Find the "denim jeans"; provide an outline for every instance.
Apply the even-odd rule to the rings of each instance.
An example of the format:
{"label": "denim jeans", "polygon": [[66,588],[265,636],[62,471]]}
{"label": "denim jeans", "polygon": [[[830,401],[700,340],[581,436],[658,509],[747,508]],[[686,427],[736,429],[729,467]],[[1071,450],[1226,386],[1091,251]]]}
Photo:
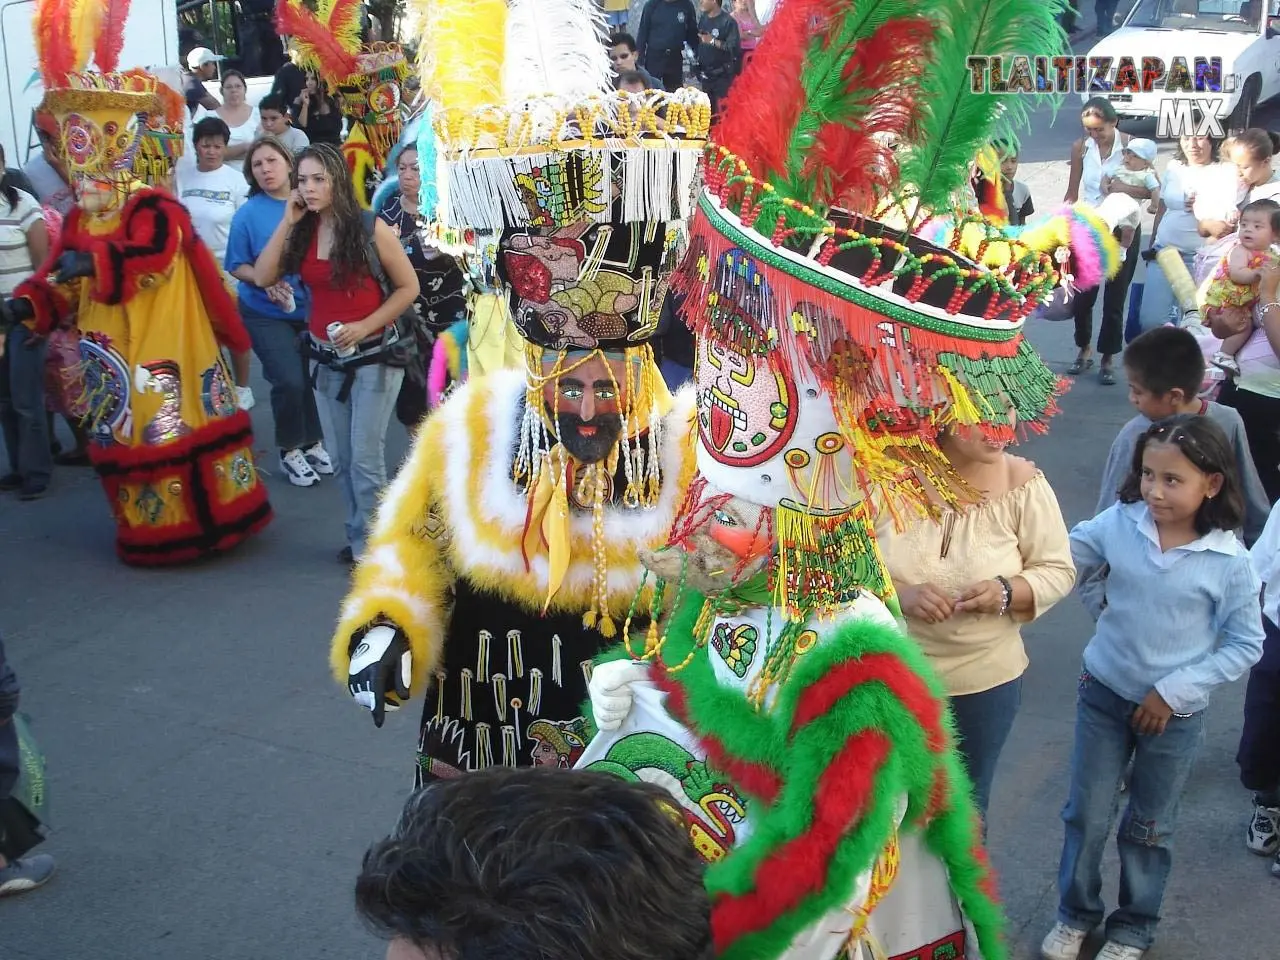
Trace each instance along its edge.
{"label": "denim jeans", "polygon": [[338,401],[347,374],[314,363],[315,398],[327,450],[333,463],[346,505],[346,540],[357,559],[364,551],[369,525],[380,492],[387,482],[385,440],[405,370],[372,363],[350,371],[354,376],[347,400]]}
{"label": "denim jeans", "polygon": [[20,476],[27,485],[40,486],[48,483],[53,465],[44,387],[44,369],[47,352],[47,340],[41,339],[36,347],[28,349],[28,344],[35,335],[20,323],[8,332],[4,356],[0,358],[0,419],[11,472]]}
{"label": "denim jeans", "polygon": [[950,697],[950,703],[959,740],[958,749],[974,786],[974,798],[985,825],[992,786],[998,760],[1014,722],[1021,700],[1022,677],[982,692]]}
{"label": "denim jeans", "polygon": [[1180,800],[1205,736],[1203,711],[1186,718],[1172,717],[1162,735],[1137,735],[1130,724],[1137,705],[1120,697],[1086,672],[1080,677],[1069,795],[1062,812],[1065,834],[1059,877],[1059,920],[1075,929],[1090,930],[1103,920],[1101,861],[1110,830],[1119,808],[1122,780],[1131,757],[1133,764],[1127,804],[1116,835],[1121,868],[1118,908],[1105,920],[1107,939],[1145,950],[1151,946],[1159,919],[1164,890],[1172,864],[1172,842]]}
{"label": "denim jeans", "polygon": [[322,432],[314,395],[310,386],[306,360],[299,349],[298,337],[306,322],[267,317],[241,309],[241,315],[252,342],[253,350],[262,365],[264,375],[271,387],[270,401],[273,415],[276,444],[282,452],[309,447],[322,439]]}
{"label": "denim jeans", "polygon": [[[1177,305],[1170,283],[1157,262],[1153,260],[1147,266],[1142,300],[1139,312],[1139,323],[1143,332],[1173,322],[1180,322],[1182,311]],[[1181,257],[1190,272],[1193,267],[1195,251],[1181,251]]]}

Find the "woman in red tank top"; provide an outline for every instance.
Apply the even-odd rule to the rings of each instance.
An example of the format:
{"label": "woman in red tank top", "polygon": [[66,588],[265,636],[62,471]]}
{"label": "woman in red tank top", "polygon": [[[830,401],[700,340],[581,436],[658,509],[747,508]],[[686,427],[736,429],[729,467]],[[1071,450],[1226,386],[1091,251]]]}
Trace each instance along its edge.
{"label": "woman in red tank top", "polygon": [[298,186],[287,205],[284,218],[254,265],[256,285],[267,288],[285,274],[297,273],[310,295],[308,326],[314,353],[332,358],[333,366],[313,359],[311,369],[317,407],[328,450],[347,505],[346,545],[338,556],[350,564],[364,549],[368,525],[379,493],[386,483],[385,438],[405,370],[374,362],[343,369],[337,359],[375,337],[412,306],[420,291],[417,276],[393,230],[381,220],[374,223],[373,243],[391,289],[384,294],[368,263],[365,227],[346,164],[338,150],[323,143],[301,150],[297,160]]}

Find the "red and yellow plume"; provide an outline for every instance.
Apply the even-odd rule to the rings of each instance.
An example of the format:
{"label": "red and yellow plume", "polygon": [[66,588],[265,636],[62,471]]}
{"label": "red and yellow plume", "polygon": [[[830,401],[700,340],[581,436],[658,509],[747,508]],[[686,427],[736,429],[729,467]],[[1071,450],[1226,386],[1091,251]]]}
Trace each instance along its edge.
{"label": "red and yellow plume", "polygon": [[361,21],[359,0],[319,0],[314,13],[298,0],[278,0],[275,15],[275,24],[280,35],[292,37],[301,58],[300,67],[318,72],[330,81],[341,80],[358,72],[357,56],[361,47]]}
{"label": "red and yellow plume", "polygon": [[40,72],[46,90],[65,86],[67,75],[86,70],[92,61],[99,71],[106,73],[116,70],[123,43],[123,36],[130,0],[37,0],[33,29]]}

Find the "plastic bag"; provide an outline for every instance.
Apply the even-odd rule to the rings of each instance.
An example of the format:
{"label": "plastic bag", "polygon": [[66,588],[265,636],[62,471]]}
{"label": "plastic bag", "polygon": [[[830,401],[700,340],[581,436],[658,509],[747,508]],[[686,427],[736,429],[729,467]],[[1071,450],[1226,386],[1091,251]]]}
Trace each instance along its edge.
{"label": "plastic bag", "polygon": [[12,720],[17,733],[19,766],[18,779],[10,795],[0,800],[0,854],[10,861],[23,856],[46,838],[48,830],[48,801],[45,758],[31,732],[28,718],[19,712]]}

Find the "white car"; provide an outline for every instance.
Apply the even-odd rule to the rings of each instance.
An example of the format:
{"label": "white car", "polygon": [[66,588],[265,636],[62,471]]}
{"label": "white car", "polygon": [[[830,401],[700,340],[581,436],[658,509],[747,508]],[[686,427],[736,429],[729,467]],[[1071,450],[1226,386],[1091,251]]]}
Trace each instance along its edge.
{"label": "white car", "polygon": [[[1220,100],[1217,116],[1234,131],[1251,126],[1256,106],[1280,93],[1280,0],[1139,0],[1119,28],[1099,41],[1088,53],[1089,57],[1112,57],[1112,72],[1121,57],[1132,57],[1140,72],[1143,57],[1160,57],[1169,70],[1175,57],[1184,57],[1194,80],[1195,58],[1222,58],[1222,92],[1187,93],[1179,91],[1176,96],[1195,100],[1201,108]],[[1157,81],[1152,92],[1120,93],[1093,91],[1080,94],[1083,101],[1094,95],[1106,96],[1122,118],[1156,118],[1164,95],[1162,81]]]}

